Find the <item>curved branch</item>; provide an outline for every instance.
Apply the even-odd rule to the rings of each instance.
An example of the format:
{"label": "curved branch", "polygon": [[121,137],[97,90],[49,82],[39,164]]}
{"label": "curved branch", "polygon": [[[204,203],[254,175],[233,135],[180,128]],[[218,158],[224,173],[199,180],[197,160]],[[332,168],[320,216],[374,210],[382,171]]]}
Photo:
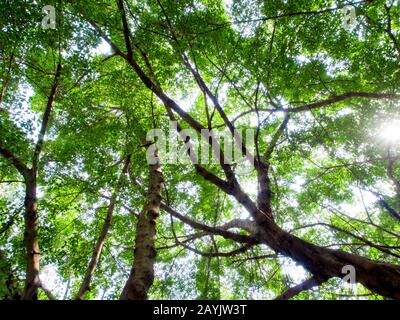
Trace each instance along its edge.
{"label": "curved branch", "polygon": [[253,246],[255,245],[253,244],[246,244],[237,249],[233,250],[229,252],[212,252],[206,253],[208,252],[203,252],[181,242],[178,243],[178,244],[191,251],[199,255],[206,257],[231,257],[239,254],[245,252]]}
{"label": "curved branch", "polygon": [[160,207],[165,211],[174,217],[178,219],[192,227],[215,235],[219,235],[227,239],[230,239],[242,243],[246,243],[253,244],[257,243],[257,240],[251,236],[243,235],[227,231],[228,229],[235,228],[245,228],[248,230],[253,230],[253,226],[249,223],[239,219],[230,221],[222,226],[218,227],[213,227],[197,222],[186,216],[185,216],[174,210],[165,204],[161,203]]}
{"label": "curved branch", "polygon": [[3,147],[0,141],[0,154],[1,154],[7,159],[11,161],[11,162],[14,166],[19,172],[25,178],[29,171],[29,168],[14,154],[9,150]]}
{"label": "curved branch", "polygon": [[[274,113],[278,112],[295,113],[306,111],[309,111],[323,107],[328,106],[341,101],[352,98],[357,98],[377,99],[400,100],[400,95],[395,94],[381,93],[357,92],[348,92],[343,94],[339,95],[317,102],[305,104],[301,106],[289,108],[259,108],[257,112],[267,112]],[[240,118],[246,115],[257,111],[255,109],[251,109],[244,112],[235,117],[232,122],[236,121]]]}

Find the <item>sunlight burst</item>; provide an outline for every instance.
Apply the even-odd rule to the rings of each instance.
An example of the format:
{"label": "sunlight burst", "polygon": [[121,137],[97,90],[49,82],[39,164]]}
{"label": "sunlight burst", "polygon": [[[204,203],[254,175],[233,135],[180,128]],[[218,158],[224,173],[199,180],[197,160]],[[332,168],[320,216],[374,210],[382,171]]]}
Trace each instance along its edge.
{"label": "sunlight burst", "polygon": [[384,124],[381,128],[379,135],[380,138],[385,141],[392,144],[400,141],[400,120],[396,120],[389,123]]}

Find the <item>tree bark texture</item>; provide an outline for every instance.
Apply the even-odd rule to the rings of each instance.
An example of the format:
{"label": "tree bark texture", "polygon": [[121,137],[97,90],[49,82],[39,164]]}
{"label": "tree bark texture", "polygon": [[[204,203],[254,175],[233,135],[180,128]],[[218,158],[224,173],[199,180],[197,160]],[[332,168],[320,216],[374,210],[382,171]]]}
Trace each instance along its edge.
{"label": "tree bark texture", "polygon": [[162,197],[161,192],[162,192],[163,180],[160,164],[158,163],[153,165],[149,165],[149,176],[148,199],[143,209],[139,214],[136,230],[135,246],[134,253],[134,261],[130,275],[120,296],[120,300],[143,300],[147,299],[148,291],[154,280],[154,266],[156,255],[155,243],[156,231],[156,221],[159,215]]}

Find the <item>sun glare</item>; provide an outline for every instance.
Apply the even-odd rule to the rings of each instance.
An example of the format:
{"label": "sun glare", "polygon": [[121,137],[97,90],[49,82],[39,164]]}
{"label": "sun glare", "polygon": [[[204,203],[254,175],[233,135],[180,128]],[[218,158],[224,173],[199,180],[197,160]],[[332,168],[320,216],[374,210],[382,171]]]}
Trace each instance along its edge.
{"label": "sun glare", "polygon": [[396,120],[382,126],[379,135],[381,139],[389,143],[395,143],[400,141],[400,120]]}

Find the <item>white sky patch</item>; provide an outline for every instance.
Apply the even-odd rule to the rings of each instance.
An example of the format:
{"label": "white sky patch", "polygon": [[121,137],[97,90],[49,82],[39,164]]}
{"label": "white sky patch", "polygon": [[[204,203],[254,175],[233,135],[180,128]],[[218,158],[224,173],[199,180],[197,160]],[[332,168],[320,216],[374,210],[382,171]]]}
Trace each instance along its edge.
{"label": "white sky patch", "polygon": [[256,114],[251,114],[249,118],[249,123],[251,127],[257,127],[258,125],[258,118]]}
{"label": "white sky patch", "polygon": [[328,152],[323,147],[319,146],[319,147],[313,149],[312,151],[312,155],[311,157],[315,163],[316,162],[325,160],[330,157],[329,156]]}
{"label": "white sky patch", "polygon": [[[219,100],[220,104],[224,104],[226,101],[228,95],[228,91],[231,87],[231,85],[227,83],[224,83],[220,89],[218,91],[218,102]],[[211,104],[212,102],[209,100],[207,101]]]}
{"label": "white sky patch", "polygon": [[257,196],[257,190],[258,192],[257,183],[254,181],[250,181],[248,182],[242,183],[242,187],[248,195],[255,197]]}
{"label": "white sky patch", "polygon": [[233,0],[223,0],[223,1],[225,8],[227,8],[229,11],[232,6]]}
{"label": "white sky patch", "polygon": [[244,207],[240,205],[240,206],[237,207],[238,211],[237,209],[238,217],[240,219],[250,219],[251,217],[249,213]]}
{"label": "white sky patch", "polygon": [[292,260],[288,258],[279,258],[280,262],[282,266],[283,272],[285,274],[291,278],[295,283],[299,283],[303,281],[307,278],[307,272],[303,267]]}
{"label": "white sky patch", "polygon": [[202,11],[206,9],[205,5],[199,2],[196,2],[192,5],[187,5],[184,9],[184,14],[188,15],[189,14],[194,13],[198,11]]}
{"label": "white sky patch", "polygon": [[111,54],[112,50],[110,45],[109,45],[103,38],[98,46],[99,47],[94,48],[91,52],[96,55],[106,55]]}
{"label": "white sky patch", "polygon": [[40,273],[40,278],[44,285],[51,293],[57,297],[62,297],[66,289],[66,283],[63,282],[58,274],[57,270],[57,266],[55,264],[51,264],[43,267]]}
{"label": "white sky patch", "polygon": [[355,111],[351,108],[346,108],[348,107],[344,108],[343,109],[336,112],[336,116],[338,117],[342,117],[353,113]]}
{"label": "white sky patch", "polygon": [[323,62],[327,69],[327,72],[329,76],[333,76],[337,74],[337,73],[341,73],[346,74],[347,69],[348,65],[348,62],[344,60],[340,60],[334,59],[323,53],[319,53],[309,56],[303,55],[299,55],[295,58],[297,62],[301,65],[305,65],[313,62],[314,61],[318,61]]}
{"label": "white sky patch", "polygon": [[380,191],[380,193],[387,195],[391,197],[395,196],[396,194],[395,188],[393,184],[387,181],[378,181],[375,186],[375,189]]}
{"label": "white sky patch", "polygon": [[182,181],[184,182],[180,182],[177,184],[177,188],[178,192],[186,193],[188,196],[193,197],[197,194],[198,194],[198,187],[187,181]]}
{"label": "white sky patch", "polygon": [[397,119],[390,122],[386,123],[382,125],[379,131],[379,138],[385,142],[389,144],[393,144],[398,143],[400,142],[400,120],[398,119]]}
{"label": "white sky patch", "polygon": [[[396,103],[390,104],[391,111],[378,111],[375,115],[374,119],[369,123],[369,129],[368,134],[369,138],[367,142],[378,145],[385,153],[390,150],[394,152],[393,148],[400,149],[400,119],[397,112],[400,108],[400,104]],[[383,104],[382,107],[386,107]],[[377,102],[379,106],[380,104]]]}
{"label": "white sky patch", "polygon": [[303,191],[305,182],[306,182],[305,178],[301,176],[296,176],[290,186],[292,190],[299,193]]}
{"label": "white sky patch", "polygon": [[180,97],[175,99],[174,99],[183,110],[187,112],[194,107],[196,101],[200,93],[198,89],[197,89],[190,91],[190,94],[184,95],[180,95]]}
{"label": "white sky patch", "polygon": [[[13,121],[16,125],[20,129],[27,134],[28,139],[35,141],[37,140],[40,131],[39,114],[31,111],[30,104],[30,100],[34,93],[33,89],[29,84],[24,84],[20,86],[19,91],[22,92],[25,97],[21,102],[20,106],[13,104],[9,112]],[[28,130],[23,126],[27,123],[31,123],[33,131]]]}
{"label": "white sky patch", "polygon": [[298,63],[303,64],[310,63],[311,61],[312,60],[308,57],[304,55],[300,55],[295,58]]}
{"label": "white sky patch", "polygon": [[347,74],[347,69],[348,63],[345,61],[334,60],[333,58],[329,57],[324,57],[323,60],[325,64],[327,67],[327,74],[330,76],[334,76],[338,73]]}
{"label": "white sky patch", "polygon": [[360,193],[356,188],[353,188],[353,202],[351,203],[344,203],[340,205],[340,208],[342,212],[351,217],[356,218],[361,218],[365,216],[365,209],[370,207],[375,204],[378,199],[372,193],[368,192],[362,192],[362,196]]}
{"label": "white sky patch", "polygon": [[[241,17],[237,16],[233,17],[233,12],[234,0],[223,0],[224,5],[226,14],[230,17],[230,20],[232,24],[232,28],[239,33],[244,37],[250,37],[254,35],[255,29],[260,22],[255,22],[249,23],[245,22],[239,23],[235,23],[235,21],[246,20],[254,20],[259,18],[262,16],[262,12],[260,11],[260,7],[255,0],[248,3],[246,7],[245,19],[241,19]],[[265,22],[268,23],[270,22]]]}

